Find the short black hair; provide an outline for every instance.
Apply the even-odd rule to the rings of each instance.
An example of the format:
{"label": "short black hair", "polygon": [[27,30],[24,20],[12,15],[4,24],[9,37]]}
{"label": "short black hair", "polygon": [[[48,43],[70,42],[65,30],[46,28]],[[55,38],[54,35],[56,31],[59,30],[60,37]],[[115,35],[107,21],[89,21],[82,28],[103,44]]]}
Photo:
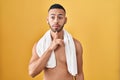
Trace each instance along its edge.
{"label": "short black hair", "polygon": [[64,10],[65,14],[66,12],[66,11],[64,7],[62,5],[58,4],[53,4],[53,6],[52,4],[48,10],[48,12],[52,9],[60,9]]}

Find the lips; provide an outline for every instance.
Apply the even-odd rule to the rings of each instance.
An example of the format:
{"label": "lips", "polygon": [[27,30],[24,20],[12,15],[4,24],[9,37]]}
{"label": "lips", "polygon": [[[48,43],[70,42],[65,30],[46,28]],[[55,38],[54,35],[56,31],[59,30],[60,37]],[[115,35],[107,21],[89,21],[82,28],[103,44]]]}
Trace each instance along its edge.
{"label": "lips", "polygon": [[53,27],[57,28],[61,25],[53,25]]}

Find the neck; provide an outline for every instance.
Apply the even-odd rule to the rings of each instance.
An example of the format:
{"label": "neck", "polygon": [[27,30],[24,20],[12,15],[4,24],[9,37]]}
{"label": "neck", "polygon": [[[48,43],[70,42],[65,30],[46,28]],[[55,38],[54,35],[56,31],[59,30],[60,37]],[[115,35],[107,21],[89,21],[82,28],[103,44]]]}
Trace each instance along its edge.
{"label": "neck", "polygon": [[[64,37],[63,38],[64,34],[64,31],[62,29],[61,31],[57,33],[58,35],[58,39],[63,39]],[[55,37],[55,35],[56,33],[51,30],[51,36],[53,40]]]}

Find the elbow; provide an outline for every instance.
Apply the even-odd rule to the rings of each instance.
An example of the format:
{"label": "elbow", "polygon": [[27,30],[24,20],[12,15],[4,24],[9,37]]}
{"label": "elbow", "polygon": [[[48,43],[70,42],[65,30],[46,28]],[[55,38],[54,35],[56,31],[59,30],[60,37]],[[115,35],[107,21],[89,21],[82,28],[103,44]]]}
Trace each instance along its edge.
{"label": "elbow", "polygon": [[29,68],[29,75],[33,78],[38,75],[41,71],[36,70]]}
{"label": "elbow", "polygon": [[33,78],[36,76],[34,72],[30,70],[29,71],[29,75]]}
{"label": "elbow", "polygon": [[43,69],[38,69],[37,67],[33,65],[29,65],[29,69],[28,67],[29,72],[28,70],[30,76],[33,78],[39,74],[42,70]]}
{"label": "elbow", "polygon": [[36,74],[35,70],[31,67],[29,65],[29,70],[28,68],[29,72],[28,70],[29,76],[31,76],[33,79],[36,75]]}

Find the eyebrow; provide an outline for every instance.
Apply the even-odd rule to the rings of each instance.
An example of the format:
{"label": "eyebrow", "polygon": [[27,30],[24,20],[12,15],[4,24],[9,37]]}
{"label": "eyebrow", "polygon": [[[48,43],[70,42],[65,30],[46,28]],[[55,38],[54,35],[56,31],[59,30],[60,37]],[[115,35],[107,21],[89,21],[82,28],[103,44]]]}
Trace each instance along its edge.
{"label": "eyebrow", "polygon": [[[49,14],[52,15],[56,15],[54,14]],[[64,15],[62,14],[57,14],[60,15]]]}

